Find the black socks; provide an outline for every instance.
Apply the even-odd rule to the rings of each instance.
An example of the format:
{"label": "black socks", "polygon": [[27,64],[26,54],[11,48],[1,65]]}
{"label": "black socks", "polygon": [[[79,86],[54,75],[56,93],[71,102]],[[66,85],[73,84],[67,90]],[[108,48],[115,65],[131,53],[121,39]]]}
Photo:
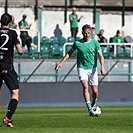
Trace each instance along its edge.
{"label": "black socks", "polygon": [[11,99],[8,106],[8,110],[6,116],[7,117],[9,118],[7,119],[11,119],[11,118],[15,111],[17,107],[18,101],[15,99]]}

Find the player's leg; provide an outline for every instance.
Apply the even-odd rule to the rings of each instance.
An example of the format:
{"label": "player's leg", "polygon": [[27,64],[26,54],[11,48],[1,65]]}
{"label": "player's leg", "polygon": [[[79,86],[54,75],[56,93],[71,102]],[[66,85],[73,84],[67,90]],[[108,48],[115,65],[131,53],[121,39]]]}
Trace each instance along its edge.
{"label": "player's leg", "polygon": [[90,95],[88,89],[89,89],[88,82],[88,74],[87,73],[89,72],[81,68],[80,69],[79,67],[78,72],[79,79],[82,85],[83,89],[83,96],[86,103],[86,105],[88,109],[89,113],[91,110],[91,106],[90,99]]}
{"label": "player's leg", "polygon": [[29,36],[27,36],[26,43],[28,51],[29,53],[30,51],[31,44],[32,42],[32,38]]}
{"label": "player's leg", "polygon": [[86,103],[86,105],[88,109],[89,113],[91,109],[90,96],[88,89],[89,89],[88,82],[87,80],[82,80],[80,81],[83,87],[83,96]]}
{"label": "player's leg", "polygon": [[8,105],[6,116],[3,121],[4,125],[8,126],[9,127],[13,127],[12,120],[11,119],[13,115],[14,114],[17,107],[19,94],[19,89],[14,90],[10,91],[11,93],[11,99]]}
{"label": "player's leg", "polygon": [[92,103],[91,105],[93,108],[94,104],[95,106],[98,98],[98,85],[93,85],[91,86],[92,90]]}
{"label": "player's leg", "polygon": [[15,89],[17,90],[12,90],[10,91],[11,95],[11,99],[8,105],[8,110],[6,114],[6,117],[11,120],[12,116],[14,113],[17,107],[19,95],[19,89]]}
{"label": "player's leg", "polygon": [[78,32],[78,28],[73,28],[73,36],[76,40],[76,38]]}
{"label": "player's leg", "polygon": [[76,28],[75,31],[75,39],[76,39],[78,32],[78,28]]}
{"label": "player's leg", "polygon": [[13,70],[9,70],[11,71],[7,71],[9,72],[5,74],[5,79],[4,77],[5,83],[9,89],[10,90],[11,98],[11,99],[8,105],[7,110],[6,116],[3,121],[3,123],[7,126],[13,127],[13,125],[11,119],[13,115],[14,114],[18,104],[19,92],[19,86],[17,78],[17,75],[15,71]]}
{"label": "player's leg", "polygon": [[20,36],[22,43],[23,48],[25,45],[25,41],[26,41],[24,36],[20,35]]}
{"label": "player's leg", "polygon": [[91,85],[92,93],[92,103],[91,105],[93,108],[94,104],[95,106],[98,98],[98,75],[97,68],[93,68],[91,73],[89,77],[89,84]]}
{"label": "player's leg", "polygon": [[74,32],[73,28],[69,29],[71,30],[71,37],[74,37]]}

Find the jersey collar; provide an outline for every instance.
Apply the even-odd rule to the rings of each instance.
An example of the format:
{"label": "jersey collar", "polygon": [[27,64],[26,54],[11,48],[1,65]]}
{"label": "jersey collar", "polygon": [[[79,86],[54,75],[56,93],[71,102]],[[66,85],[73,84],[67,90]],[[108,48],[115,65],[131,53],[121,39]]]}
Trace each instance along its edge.
{"label": "jersey collar", "polygon": [[84,43],[88,43],[92,40],[91,39],[90,37],[90,41],[86,42],[82,39],[83,44]]}

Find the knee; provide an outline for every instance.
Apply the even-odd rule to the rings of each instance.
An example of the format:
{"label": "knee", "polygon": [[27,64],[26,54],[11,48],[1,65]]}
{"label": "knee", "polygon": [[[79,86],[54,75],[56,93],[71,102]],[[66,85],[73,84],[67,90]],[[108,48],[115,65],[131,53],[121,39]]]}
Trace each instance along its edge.
{"label": "knee", "polygon": [[86,85],[87,86],[83,86],[83,90],[84,92],[88,92],[88,86]]}
{"label": "knee", "polygon": [[94,93],[96,93],[94,94],[98,93],[98,87],[97,86],[93,86],[93,90],[92,88],[93,92]]}
{"label": "knee", "polygon": [[96,94],[98,93],[98,89],[96,89],[92,92]]}
{"label": "knee", "polygon": [[12,90],[11,93],[11,98],[18,100],[19,98],[19,90],[18,89],[16,90]]}
{"label": "knee", "polygon": [[81,81],[83,88],[83,92],[88,92],[89,86],[88,85],[88,81],[84,80],[82,81]]}

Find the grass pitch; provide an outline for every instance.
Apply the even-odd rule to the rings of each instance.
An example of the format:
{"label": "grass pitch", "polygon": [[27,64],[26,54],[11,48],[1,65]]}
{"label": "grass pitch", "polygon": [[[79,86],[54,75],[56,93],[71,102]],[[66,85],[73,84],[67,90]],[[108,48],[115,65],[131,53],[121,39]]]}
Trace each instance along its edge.
{"label": "grass pitch", "polygon": [[[12,119],[15,127],[13,128],[6,127],[1,124],[0,125],[0,133],[133,133],[133,110],[132,105],[101,105],[100,107],[102,111],[102,112],[101,116],[97,117],[89,117],[89,116],[87,112],[87,108],[84,106],[62,106],[56,107],[58,106],[52,106],[46,107],[48,106],[38,107],[18,107],[18,108]],[[6,109],[6,107],[0,107],[0,120],[2,121],[5,115]]]}

